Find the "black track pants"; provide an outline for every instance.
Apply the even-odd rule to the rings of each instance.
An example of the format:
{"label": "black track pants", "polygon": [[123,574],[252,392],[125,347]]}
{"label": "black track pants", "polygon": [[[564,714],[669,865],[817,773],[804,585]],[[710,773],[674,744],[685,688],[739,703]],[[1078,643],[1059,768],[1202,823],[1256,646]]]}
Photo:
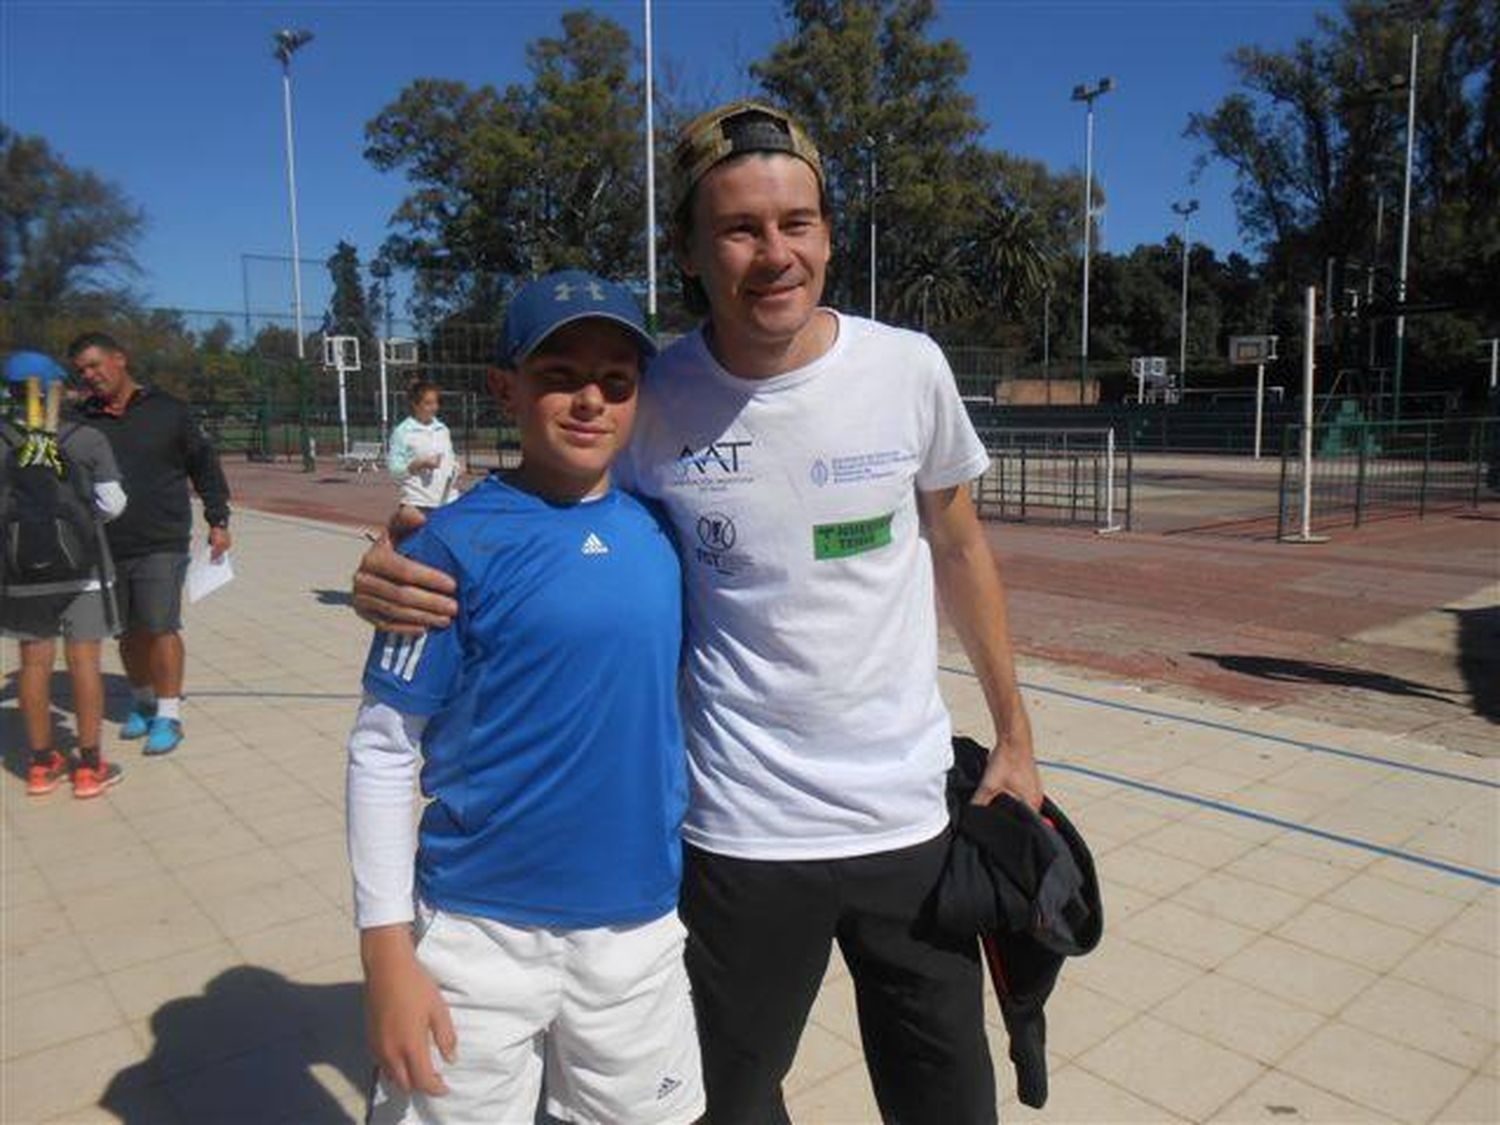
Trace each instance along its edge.
{"label": "black track pants", "polygon": [[689,931],[686,959],[694,993],[711,1125],[779,1125],[789,1120],[780,1090],[828,962],[832,940],[837,940],[855,983],[861,1034],[872,1083],[884,1121],[901,1125],[988,1125],[996,1121],[995,1080],[983,1023],[982,980],[977,944],[962,949],[935,944],[926,934],[923,909],[941,871],[948,845],[946,833],[921,845],[859,857],[809,861],[753,861],[686,848],[681,913]]}

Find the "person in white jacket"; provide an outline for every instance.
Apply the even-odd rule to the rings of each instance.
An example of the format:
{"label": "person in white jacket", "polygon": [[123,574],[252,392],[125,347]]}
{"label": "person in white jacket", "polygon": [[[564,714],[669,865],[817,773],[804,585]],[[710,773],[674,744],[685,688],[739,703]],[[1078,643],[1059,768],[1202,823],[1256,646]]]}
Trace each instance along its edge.
{"label": "person in white jacket", "polygon": [[437,416],[440,399],[439,387],[432,381],[417,379],[408,388],[410,415],[395,427],[390,437],[387,460],[388,469],[400,486],[400,503],[425,513],[456,499],[459,472],[449,429]]}

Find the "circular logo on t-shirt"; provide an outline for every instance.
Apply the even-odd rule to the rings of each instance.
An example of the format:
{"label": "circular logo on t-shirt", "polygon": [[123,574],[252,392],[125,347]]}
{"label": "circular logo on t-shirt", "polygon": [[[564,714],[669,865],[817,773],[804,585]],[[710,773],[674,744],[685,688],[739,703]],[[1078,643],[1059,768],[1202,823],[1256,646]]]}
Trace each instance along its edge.
{"label": "circular logo on t-shirt", "polygon": [[810,479],[815,486],[821,487],[825,485],[829,478],[829,470],[827,464],[821,459],[817,459],[813,464],[810,471]]}
{"label": "circular logo on t-shirt", "polygon": [[732,549],[736,540],[736,530],[733,521],[726,515],[714,512],[703,514],[698,520],[696,527],[697,536],[704,547],[720,552]]}

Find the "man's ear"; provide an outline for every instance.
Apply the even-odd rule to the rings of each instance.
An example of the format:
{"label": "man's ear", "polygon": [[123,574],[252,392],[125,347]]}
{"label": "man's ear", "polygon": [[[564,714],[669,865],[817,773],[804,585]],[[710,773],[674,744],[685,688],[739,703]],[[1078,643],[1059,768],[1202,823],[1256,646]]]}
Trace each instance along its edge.
{"label": "man's ear", "polygon": [[504,412],[513,416],[515,412],[513,384],[515,372],[507,368],[491,367],[486,370],[487,385],[496,398]]}
{"label": "man's ear", "polygon": [[675,232],[671,239],[671,250],[675,261],[682,274],[690,278],[697,278],[697,271],[692,263],[688,236]]}

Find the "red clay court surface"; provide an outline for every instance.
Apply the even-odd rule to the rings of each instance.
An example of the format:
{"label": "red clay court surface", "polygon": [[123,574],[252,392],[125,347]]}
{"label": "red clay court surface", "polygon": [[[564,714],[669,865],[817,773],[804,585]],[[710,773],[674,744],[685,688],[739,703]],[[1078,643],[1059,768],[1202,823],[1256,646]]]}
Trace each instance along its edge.
{"label": "red clay court surface", "polygon": [[[1500,499],[1485,499],[1478,508],[1380,520],[1358,528],[1335,528],[1328,544],[1300,545],[1275,542],[1275,463],[1226,462],[1207,458],[1172,458],[1137,472],[1134,531],[1102,536],[1087,528],[987,523],[1008,589],[1013,633],[1021,654],[1141,687],[1413,737],[1471,754],[1500,755]],[[378,528],[394,506],[394,487],[383,474],[342,471],[326,460],[311,474],[290,463],[258,464],[227,458],[225,465],[238,507]]]}

